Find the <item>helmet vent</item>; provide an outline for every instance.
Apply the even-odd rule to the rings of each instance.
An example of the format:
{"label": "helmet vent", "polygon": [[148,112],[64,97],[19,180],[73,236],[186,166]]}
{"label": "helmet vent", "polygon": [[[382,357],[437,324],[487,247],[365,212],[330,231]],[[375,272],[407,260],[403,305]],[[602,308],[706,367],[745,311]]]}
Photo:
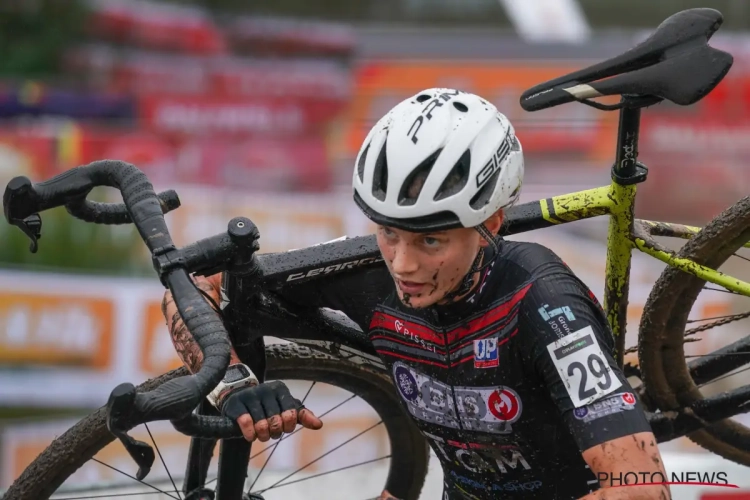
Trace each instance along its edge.
{"label": "helmet vent", "polygon": [[475,210],[479,210],[489,203],[498,181],[499,175],[502,169],[498,169],[479,191],[474,195],[470,201],[470,206]]}
{"label": "helmet vent", "polygon": [[429,156],[410,173],[404,182],[402,186],[398,201],[399,205],[404,206],[415,205],[418,199],[429,175],[438,157],[443,149],[439,149]]}
{"label": "helmet vent", "polygon": [[471,162],[471,154],[468,148],[460,158],[451,171],[446,177],[435,196],[434,201],[438,201],[454,195],[460,192],[465,187],[468,182]]}
{"label": "helmet vent", "polygon": [[369,151],[370,145],[369,143],[362,152],[358,161],[358,165],[357,166],[358,170],[358,174],[360,182],[364,182],[364,173],[367,155]]}
{"label": "helmet vent", "polygon": [[386,137],[376,161],[373,176],[372,194],[377,199],[381,201],[385,201],[387,193],[388,177],[388,167],[386,151],[387,141],[387,137]]}
{"label": "helmet vent", "polygon": [[433,97],[427,94],[421,94],[415,99],[420,103],[422,103],[432,98]]}
{"label": "helmet vent", "polygon": [[453,104],[454,108],[461,112],[468,112],[468,107],[464,104],[460,102],[453,102]]}

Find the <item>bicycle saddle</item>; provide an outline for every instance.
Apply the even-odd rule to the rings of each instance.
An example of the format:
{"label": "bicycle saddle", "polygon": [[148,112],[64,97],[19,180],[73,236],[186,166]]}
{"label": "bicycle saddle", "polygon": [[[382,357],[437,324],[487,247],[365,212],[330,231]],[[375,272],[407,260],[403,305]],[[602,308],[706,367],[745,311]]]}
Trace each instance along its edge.
{"label": "bicycle saddle", "polygon": [[522,94],[520,104],[525,111],[535,111],[574,101],[590,104],[587,100],[595,97],[626,94],[653,97],[655,102],[665,99],[680,105],[690,105],[705,97],[723,78],[732,66],[733,56],[708,45],[708,41],[723,23],[722,14],[717,10],[706,8],[697,8],[682,11],[667,18],[650,37],[625,53],[586,68],[535,86]]}

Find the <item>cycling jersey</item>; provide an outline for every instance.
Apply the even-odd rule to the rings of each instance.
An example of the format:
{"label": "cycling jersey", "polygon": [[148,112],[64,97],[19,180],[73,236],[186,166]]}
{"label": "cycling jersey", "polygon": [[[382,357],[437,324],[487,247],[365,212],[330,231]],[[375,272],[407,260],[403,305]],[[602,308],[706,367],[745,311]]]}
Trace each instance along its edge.
{"label": "cycling jersey", "polygon": [[404,307],[385,268],[367,270],[367,288],[357,294],[353,288],[366,282],[361,278],[345,277],[340,288],[317,285],[316,290],[323,305],[341,310],[362,326],[392,376],[402,402],[443,464],[445,499],[577,499],[600,487],[580,452],[611,439],[651,430],[638,399],[612,357],[613,339],[606,318],[594,295],[552,251],[538,244],[503,241],[472,293],[454,304],[420,309]]}

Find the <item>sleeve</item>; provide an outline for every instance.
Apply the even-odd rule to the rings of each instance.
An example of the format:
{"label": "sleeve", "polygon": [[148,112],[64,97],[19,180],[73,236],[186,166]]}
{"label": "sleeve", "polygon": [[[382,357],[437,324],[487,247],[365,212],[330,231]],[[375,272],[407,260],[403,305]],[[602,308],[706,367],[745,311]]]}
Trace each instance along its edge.
{"label": "sleeve", "polygon": [[640,432],[651,432],[640,401],[612,356],[614,340],[602,308],[588,288],[569,272],[562,271],[541,278],[534,282],[524,298],[519,312],[522,329],[528,333],[522,346],[534,372],[543,382],[581,451],[610,440]]}
{"label": "sleeve", "polygon": [[378,265],[326,276],[299,284],[290,284],[274,291],[280,296],[287,301],[300,307],[327,308],[343,312],[365,332],[368,330],[371,317],[376,306],[382,303],[393,290],[394,285],[385,265]]}

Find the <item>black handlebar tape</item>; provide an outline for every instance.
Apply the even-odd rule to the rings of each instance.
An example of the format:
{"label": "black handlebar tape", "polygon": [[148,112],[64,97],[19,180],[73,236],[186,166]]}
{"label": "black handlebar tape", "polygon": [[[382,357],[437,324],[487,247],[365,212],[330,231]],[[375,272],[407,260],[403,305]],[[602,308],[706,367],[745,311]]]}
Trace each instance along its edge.
{"label": "black handlebar tape", "polygon": [[147,176],[133,165],[125,162],[113,160],[100,160],[87,165],[76,167],[46,181],[34,184],[31,196],[34,200],[36,209],[32,213],[59,206],[82,199],[96,186],[110,186],[120,190],[129,213],[142,238],[152,253],[156,250],[172,247],[172,242],[165,223],[160,203]]}
{"label": "black handlebar tape", "polygon": [[[93,223],[109,225],[128,224],[133,222],[131,218],[126,205],[122,203],[104,203],[91,201],[84,199],[80,199],[68,203],[65,205],[68,212],[73,216],[84,221]],[[180,201],[178,195],[173,189],[157,194],[163,215],[180,207]]]}
{"label": "black handlebar tape", "polygon": [[188,330],[200,347],[203,354],[203,360],[199,371],[192,375],[171,380],[150,392],[137,394],[135,400],[135,413],[147,421],[158,420],[169,420],[183,417],[191,412],[222,379],[229,363],[231,347],[226,330],[218,314],[205,300],[195,287],[185,270],[178,267],[167,276],[166,283],[172,292],[179,312]]}
{"label": "black handlebar tape", "polygon": [[191,413],[183,418],[171,422],[174,428],[179,432],[186,435],[206,439],[233,439],[243,437],[242,432],[238,424],[230,419],[225,417],[200,415]]}

